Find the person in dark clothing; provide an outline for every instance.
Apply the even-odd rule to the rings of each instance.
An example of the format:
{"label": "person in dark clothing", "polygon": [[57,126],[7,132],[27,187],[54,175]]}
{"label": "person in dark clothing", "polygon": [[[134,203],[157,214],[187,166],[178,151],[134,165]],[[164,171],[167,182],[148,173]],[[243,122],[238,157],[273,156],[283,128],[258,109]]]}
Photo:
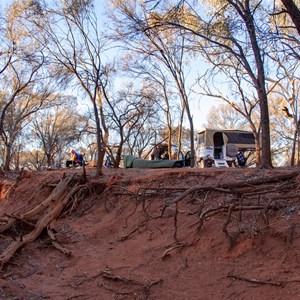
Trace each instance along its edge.
{"label": "person in dark clothing", "polygon": [[108,168],[112,168],[113,164],[112,164],[110,156],[107,156],[105,162],[105,167]]}
{"label": "person in dark clothing", "polygon": [[241,151],[239,151],[236,156],[238,164],[240,167],[245,167],[246,161],[246,159],[243,152]]}

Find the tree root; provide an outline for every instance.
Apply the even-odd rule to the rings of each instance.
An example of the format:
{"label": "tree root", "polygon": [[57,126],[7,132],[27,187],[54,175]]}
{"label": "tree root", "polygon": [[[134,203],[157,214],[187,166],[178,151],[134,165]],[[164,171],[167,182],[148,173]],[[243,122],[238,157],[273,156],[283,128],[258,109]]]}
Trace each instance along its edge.
{"label": "tree root", "polygon": [[[82,197],[81,192],[85,185],[81,185],[85,182],[83,177],[75,173],[69,177],[64,178],[56,187],[48,198],[39,205],[28,211],[19,215],[6,215],[6,222],[0,226],[0,233],[2,233],[10,228],[18,222],[31,227],[32,231],[24,235],[20,235],[14,239],[0,255],[0,272],[4,266],[13,256],[17,250],[25,245],[34,241],[37,239],[45,228],[54,246],[65,254],[70,256],[70,251],[59,245],[55,238],[52,226],[52,222],[58,218],[62,213],[67,204],[75,199],[78,194]],[[35,224],[31,219],[36,219],[38,216],[38,219]]]}
{"label": "tree root", "polygon": [[175,245],[171,247],[164,251],[163,256],[162,254],[161,258],[164,259],[168,256],[169,256],[169,252],[173,250],[174,249],[180,248],[181,249],[185,247],[185,245],[183,244],[177,244],[179,245]]}
{"label": "tree root", "polygon": [[47,227],[47,232],[49,237],[50,237],[52,245],[57,249],[67,256],[69,256],[71,255],[71,251],[61,246],[57,241],[54,234],[52,226],[53,220],[52,220]]}
{"label": "tree root", "polygon": [[[245,233],[244,228],[240,228],[235,232],[229,229],[240,224],[245,223],[249,230],[248,233],[252,233],[251,228],[256,228],[254,234],[263,228],[269,226],[269,216],[275,211],[286,208],[289,204],[289,201],[300,198],[300,194],[293,194],[289,193],[295,187],[298,171],[268,177],[262,176],[253,179],[242,181],[235,181],[224,184],[221,183],[215,186],[207,185],[198,185],[190,188],[182,187],[138,187],[136,194],[136,205],[134,210],[126,219],[126,228],[128,218],[133,216],[140,204],[145,216],[143,220],[132,230],[125,236],[121,240],[126,240],[131,235],[137,232],[140,227],[144,225],[147,221],[172,216],[173,220],[173,233],[172,237],[176,245],[192,245],[198,241],[200,232],[205,221],[216,215],[221,215],[226,214],[226,219],[221,228],[229,244],[229,249],[233,249],[241,232]],[[162,199],[160,214],[154,217],[151,211],[151,197],[159,194]],[[192,227],[196,226],[195,234],[191,241],[187,241],[187,237],[180,236],[182,225],[182,221],[188,223],[187,227]],[[291,227],[286,240],[288,246],[292,243],[294,229]],[[193,210],[187,209],[188,205],[193,205]],[[218,202],[214,201],[215,197],[219,199],[225,199]],[[169,208],[170,213],[166,217],[166,210]],[[194,222],[187,221],[189,219],[195,218]],[[237,223],[232,224],[232,220],[236,220]],[[185,207],[183,211],[181,207]],[[186,213],[188,217],[184,216]]]}
{"label": "tree root", "polygon": [[122,295],[132,296],[138,294],[136,293],[141,293],[144,297],[142,298],[146,299],[150,289],[152,286],[158,284],[162,282],[162,279],[157,280],[153,281],[148,281],[144,282],[120,276],[115,275],[110,272],[105,270],[101,272],[102,277],[108,280],[122,284],[125,284],[131,286],[136,286],[134,289],[134,287],[127,291],[120,291],[112,290],[111,288],[107,287],[103,284],[102,285],[104,288],[117,294]]}
{"label": "tree root", "polygon": [[256,284],[264,285],[268,285],[280,287],[284,287],[285,283],[286,282],[278,282],[267,280],[260,280],[252,278],[248,278],[236,275],[230,274],[228,274],[227,277],[232,278],[235,280],[239,280],[248,282]]}
{"label": "tree root", "polygon": [[289,225],[288,232],[286,239],[286,246],[288,247],[292,247],[294,234],[295,233],[296,225],[295,223],[292,223]]}

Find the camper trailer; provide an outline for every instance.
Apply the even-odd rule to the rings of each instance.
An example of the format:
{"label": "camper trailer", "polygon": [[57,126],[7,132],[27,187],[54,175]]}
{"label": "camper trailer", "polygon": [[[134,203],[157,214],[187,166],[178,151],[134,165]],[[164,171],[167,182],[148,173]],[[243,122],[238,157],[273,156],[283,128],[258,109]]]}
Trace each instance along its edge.
{"label": "camper trailer", "polygon": [[246,153],[247,157],[255,152],[255,141],[253,133],[249,131],[235,130],[206,129],[205,129],[199,131],[197,135],[196,148],[196,163],[198,167],[206,168],[215,166],[216,167],[230,167],[235,166],[236,156],[238,151],[242,151]]}

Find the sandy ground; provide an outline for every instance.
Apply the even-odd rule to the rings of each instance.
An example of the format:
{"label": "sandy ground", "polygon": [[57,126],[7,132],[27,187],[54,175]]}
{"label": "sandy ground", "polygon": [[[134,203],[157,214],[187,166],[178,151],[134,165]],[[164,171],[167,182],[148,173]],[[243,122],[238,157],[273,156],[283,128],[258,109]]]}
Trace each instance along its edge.
{"label": "sandy ground", "polygon": [[[300,202],[298,169],[276,169],[270,170],[248,169],[186,169],[150,170],[132,169],[104,169],[104,175],[98,179],[94,178],[95,169],[87,169],[90,188],[89,195],[65,210],[57,220],[55,227],[56,239],[60,245],[72,253],[68,256],[54,248],[45,230],[36,240],[21,247],[3,267],[0,276],[0,299],[164,299],[168,300],[195,299],[300,299],[300,266],[299,261],[300,239]],[[7,215],[18,215],[35,207],[49,196],[58,182],[76,172],[82,174],[80,170],[56,170],[24,173],[21,179],[6,175],[1,177],[0,224],[4,225]],[[21,223],[0,234],[1,260],[11,242],[30,230],[28,224]]]}

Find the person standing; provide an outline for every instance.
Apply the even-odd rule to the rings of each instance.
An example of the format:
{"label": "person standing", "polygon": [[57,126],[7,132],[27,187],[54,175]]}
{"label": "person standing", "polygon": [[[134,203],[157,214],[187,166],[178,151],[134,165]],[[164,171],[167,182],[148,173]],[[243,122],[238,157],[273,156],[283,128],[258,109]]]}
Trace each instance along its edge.
{"label": "person standing", "polygon": [[107,155],[105,162],[105,167],[108,168],[112,168],[112,164],[111,159],[109,155]]}
{"label": "person standing", "polygon": [[245,167],[246,161],[246,159],[244,155],[243,151],[238,151],[237,155],[236,156],[238,162],[238,166],[241,167]]}

